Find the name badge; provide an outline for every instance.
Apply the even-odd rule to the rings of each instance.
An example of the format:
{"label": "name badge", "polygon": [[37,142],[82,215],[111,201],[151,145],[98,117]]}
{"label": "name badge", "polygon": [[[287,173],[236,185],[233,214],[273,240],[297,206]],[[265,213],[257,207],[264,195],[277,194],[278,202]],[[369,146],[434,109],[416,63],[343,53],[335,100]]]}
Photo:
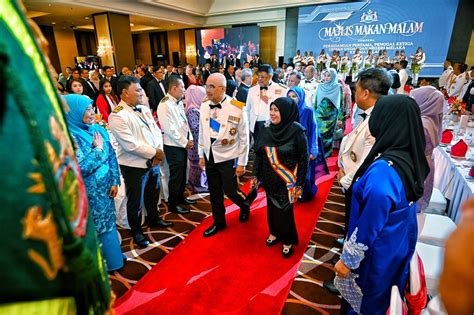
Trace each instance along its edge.
{"label": "name badge", "polygon": [[228,118],[228,122],[234,123],[237,124],[240,122],[240,118],[238,117],[233,116],[229,116]]}

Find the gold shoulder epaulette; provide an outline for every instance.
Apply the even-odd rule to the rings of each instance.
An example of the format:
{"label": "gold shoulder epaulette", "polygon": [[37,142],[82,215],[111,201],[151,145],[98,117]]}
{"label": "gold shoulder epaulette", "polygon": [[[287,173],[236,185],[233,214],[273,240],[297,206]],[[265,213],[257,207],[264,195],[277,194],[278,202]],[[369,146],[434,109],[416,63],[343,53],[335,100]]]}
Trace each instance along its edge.
{"label": "gold shoulder epaulette", "polygon": [[229,102],[233,105],[241,109],[243,109],[244,108],[246,104],[243,102],[236,100],[238,99],[233,99]]}
{"label": "gold shoulder epaulette", "polygon": [[201,104],[205,103],[205,102],[209,101],[209,100],[206,96],[201,102]]}
{"label": "gold shoulder epaulette", "polygon": [[123,108],[123,106],[121,105],[116,106],[113,110],[113,113],[117,113],[121,111]]}
{"label": "gold shoulder epaulette", "polygon": [[160,103],[163,102],[165,102],[169,100],[169,97],[168,96],[164,96],[161,100]]}

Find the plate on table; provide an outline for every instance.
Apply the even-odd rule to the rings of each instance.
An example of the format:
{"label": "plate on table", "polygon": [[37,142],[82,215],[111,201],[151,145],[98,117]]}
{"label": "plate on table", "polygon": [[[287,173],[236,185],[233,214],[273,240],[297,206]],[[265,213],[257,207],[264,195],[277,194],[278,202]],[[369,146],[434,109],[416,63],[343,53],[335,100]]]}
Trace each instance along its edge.
{"label": "plate on table", "polygon": [[455,156],[450,154],[450,155],[453,159],[460,160],[465,160],[466,159],[465,156]]}

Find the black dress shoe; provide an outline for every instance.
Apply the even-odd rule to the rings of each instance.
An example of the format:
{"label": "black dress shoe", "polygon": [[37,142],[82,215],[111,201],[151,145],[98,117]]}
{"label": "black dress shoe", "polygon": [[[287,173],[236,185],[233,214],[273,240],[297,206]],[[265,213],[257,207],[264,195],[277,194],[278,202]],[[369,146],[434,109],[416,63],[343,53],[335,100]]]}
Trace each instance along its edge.
{"label": "black dress shoe", "polygon": [[290,257],[293,253],[293,246],[292,246],[288,248],[284,246],[283,246],[282,250],[282,254],[284,258],[286,258]]}
{"label": "black dress shoe", "polygon": [[177,206],[173,208],[170,208],[169,211],[170,212],[178,214],[186,214],[190,213],[190,210]]}
{"label": "black dress shoe", "polygon": [[186,205],[192,205],[196,204],[196,201],[194,200],[192,200],[188,198],[184,198],[181,202],[181,204]]}
{"label": "black dress shoe", "polygon": [[239,217],[239,221],[242,223],[248,221],[250,214],[250,209],[248,208],[241,208]]}
{"label": "black dress shoe", "polygon": [[278,239],[276,238],[272,240],[269,238],[267,238],[266,242],[266,246],[269,247],[274,246],[277,242],[278,244]]}
{"label": "black dress shoe", "polygon": [[218,232],[225,229],[227,227],[225,226],[221,227],[223,226],[212,225],[212,226],[205,230],[203,234],[204,237],[210,237],[214,235]]}
{"label": "black dress shoe", "polygon": [[340,293],[334,284],[334,280],[323,281],[323,287],[329,291],[330,292],[336,295],[340,295]]}
{"label": "black dress shoe", "polygon": [[251,205],[256,198],[257,198],[258,194],[258,188],[254,187],[249,192],[245,201],[245,204],[250,208]]}
{"label": "black dress shoe", "polygon": [[149,245],[149,241],[148,240],[145,236],[145,235],[141,233],[136,233],[138,234],[133,235],[133,238],[136,244],[141,248],[145,248]]}
{"label": "black dress shoe", "polygon": [[161,219],[155,220],[150,220],[148,223],[148,224],[150,227],[163,228],[167,228],[173,226],[173,222],[167,221],[164,220],[160,218]]}

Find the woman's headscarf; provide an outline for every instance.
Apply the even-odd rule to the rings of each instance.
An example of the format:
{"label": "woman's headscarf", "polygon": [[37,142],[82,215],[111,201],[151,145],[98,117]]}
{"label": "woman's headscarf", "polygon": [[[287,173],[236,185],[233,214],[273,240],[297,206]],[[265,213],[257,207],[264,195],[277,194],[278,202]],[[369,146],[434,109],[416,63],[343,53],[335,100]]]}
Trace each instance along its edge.
{"label": "woman's headscarf", "polygon": [[319,105],[322,101],[325,98],[329,99],[333,104],[335,106],[339,109],[341,97],[341,87],[337,81],[337,74],[336,69],[330,68],[326,70],[330,73],[331,79],[330,81],[319,84],[317,92],[317,105]]}
{"label": "woman's headscarf", "polygon": [[287,94],[288,96],[289,92],[292,92],[296,94],[298,98],[298,104],[297,104],[300,116],[305,106],[306,108],[305,101],[305,91],[300,87],[296,86],[289,89]]}
{"label": "woman's headscarf", "polygon": [[70,111],[66,115],[66,120],[68,124],[68,128],[71,134],[76,138],[80,139],[87,144],[92,145],[94,135],[97,131],[103,136],[104,141],[108,141],[109,137],[105,129],[97,124],[91,124],[91,125],[83,123],[83,117],[88,107],[92,105],[92,101],[89,97],[81,95],[71,94],[63,96],[69,107]]}
{"label": "woman's headscarf", "polygon": [[279,97],[270,104],[276,106],[280,112],[281,120],[278,125],[270,124],[269,127],[264,128],[259,136],[258,141],[257,148],[260,148],[264,146],[269,146],[273,147],[280,146],[291,141],[298,134],[305,131],[304,127],[299,124],[299,112],[296,104],[290,97]]}
{"label": "woman's headscarf", "polygon": [[425,155],[425,140],[419,107],[413,99],[405,95],[381,96],[377,101],[372,112],[369,122],[369,130],[376,140],[374,145],[365,160],[355,174],[353,183],[362,176],[375,159],[381,159],[393,162],[393,166],[399,175],[403,183],[406,193],[407,200],[414,202],[418,200],[423,194],[424,190],[424,181],[430,170]]}
{"label": "woman's headscarf", "polygon": [[186,107],[186,113],[188,113],[191,109],[195,108],[199,109],[202,103],[206,96],[206,92],[204,87],[195,85],[190,85],[192,86],[189,86],[185,93]]}
{"label": "woman's headscarf", "polygon": [[444,101],[444,97],[442,93],[435,88],[431,86],[425,86],[412,90],[409,95],[415,100],[420,108],[423,126],[427,129],[429,133],[434,147],[438,145],[442,130],[442,122]]}

